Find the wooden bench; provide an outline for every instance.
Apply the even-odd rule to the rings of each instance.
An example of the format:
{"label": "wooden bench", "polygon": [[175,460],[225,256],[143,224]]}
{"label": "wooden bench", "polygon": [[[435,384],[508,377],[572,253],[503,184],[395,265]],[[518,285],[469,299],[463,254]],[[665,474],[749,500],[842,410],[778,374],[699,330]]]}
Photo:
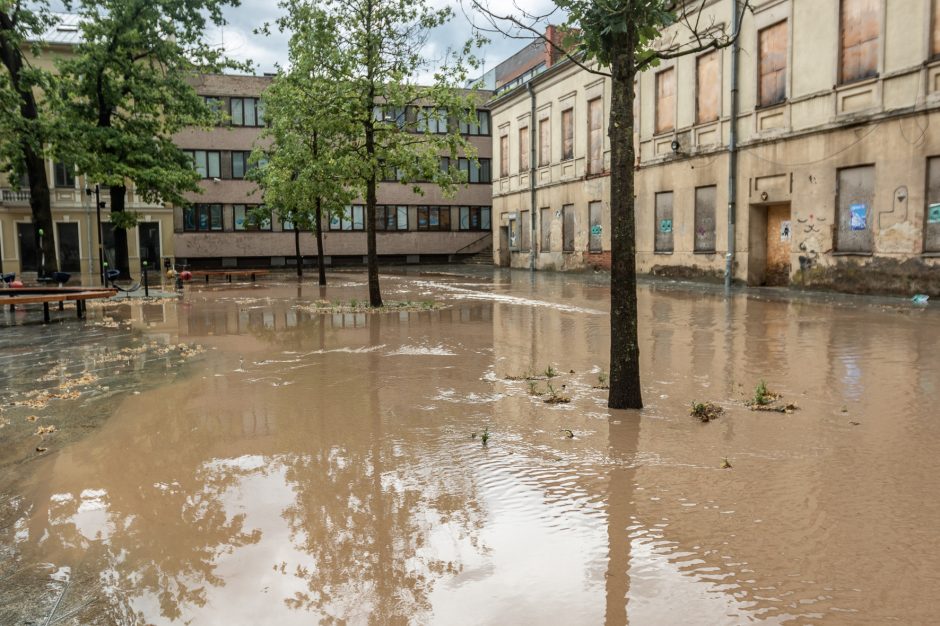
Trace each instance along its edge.
{"label": "wooden bench", "polygon": [[250,276],[252,281],[256,281],[256,276],[269,274],[270,270],[259,269],[255,270],[202,270],[192,271],[191,273],[194,278],[198,276],[204,276],[207,285],[211,276],[226,276],[231,284],[233,276]]}
{"label": "wooden bench", "polygon": [[77,319],[83,319],[86,311],[86,301],[90,299],[107,299],[116,295],[117,290],[109,288],[96,288],[65,287],[61,288],[29,288],[0,290],[0,306],[9,305],[13,311],[16,305],[35,304],[43,304],[44,323],[50,323],[50,303],[58,302],[62,311],[63,301],[76,301]]}

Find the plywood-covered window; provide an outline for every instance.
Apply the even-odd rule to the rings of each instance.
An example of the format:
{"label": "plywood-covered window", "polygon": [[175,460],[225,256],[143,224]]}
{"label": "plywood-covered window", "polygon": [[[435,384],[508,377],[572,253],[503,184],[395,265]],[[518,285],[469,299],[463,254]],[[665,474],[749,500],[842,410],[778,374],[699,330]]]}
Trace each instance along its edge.
{"label": "plywood-covered window", "polygon": [[839,252],[860,253],[871,253],[873,248],[872,218],[873,214],[872,205],[874,197],[875,173],[875,166],[862,166],[842,169],[838,173],[837,229],[836,240],[836,248]]}
{"label": "plywood-covered window", "polygon": [[705,123],[717,120],[719,116],[720,90],[719,65],[720,57],[718,51],[714,51],[700,56],[696,60],[696,123]]}
{"label": "plywood-covered window", "polygon": [[548,166],[551,162],[551,127],[549,118],[545,118],[539,121],[539,166]]}
{"label": "plywood-covered window", "polygon": [[673,192],[669,191],[655,194],[655,227],[654,248],[655,252],[662,253],[672,253],[674,248],[673,231]]}
{"label": "plywood-covered window", "polygon": [[931,57],[940,57],[940,0],[933,0],[932,6],[931,25]]}
{"label": "plywood-covered window", "polygon": [[787,50],[788,26],[787,21],[783,21],[759,31],[759,100],[760,106],[771,106],[785,101],[786,94]]}
{"label": "plywood-covered window", "polygon": [[655,128],[657,133],[667,132],[673,130],[675,126],[675,68],[670,68],[656,74],[656,88],[655,117],[656,123]]}
{"label": "plywood-covered window", "polygon": [[520,214],[521,241],[520,250],[526,252],[530,250],[531,240],[531,236],[530,211],[522,211]]}
{"label": "plywood-covered window", "polygon": [[589,252],[595,253],[599,253],[603,251],[602,242],[602,235],[603,231],[602,222],[602,203],[598,201],[589,202],[589,223],[590,227],[589,240]]}
{"label": "plywood-covered window", "polygon": [[940,156],[928,160],[927,203],[925,214],[925,230],[924,251],[931,253],[940,253]]}
{"label": "plywood-covered window", "polygon": [[562,161],[573,159],[574,136],[573,115],[573,108],[562,111],[561,117],[562,145]]}
{"label": "plywood-covered window", "polygon": [[598,174],[603,172],[603,102],[601,98],[597,98],[588,102],[588,174]]}
{"label": "plywood-covered window", "polygon": [[840,63],[840,81],[846,83],[876,76],[878,67],[878,49],[880,30],[880,0],[841,0],[840,29],[841,50]]}
{"label": "plywood-covered window", "polygon": [[716,200],[716,186],[708,186],[695,188],[695,211],[694,220],[695,224],[694,247],[694,252],[714,252],[716,244],[716,222],[715,218]]}
{"label": "plywood-covered window", "polygon": [[547,252],[551,249],[551,209],[549,208],[541,208],[539,216],[540,234],[540,251]]}
{"label": "plywood-covered window", "polygon": [[573,252],[575,249],[575,235],[576,223],[575,206],[570,204],[563,206],[563,231],[562,235],[563,241],[563,252]]}
{"label": "plywood-covered window", "polygon": [[529,130],[527,126],[519,129],[519,167],[520,173],[527,171],[530,167],[529,154],[530,149],[529,134]]}
{"label": "plywood-covered window", "polygon": [[500,177],[505,177],[509,176],[509,139],[508,135],[502,135],[500,138]]}

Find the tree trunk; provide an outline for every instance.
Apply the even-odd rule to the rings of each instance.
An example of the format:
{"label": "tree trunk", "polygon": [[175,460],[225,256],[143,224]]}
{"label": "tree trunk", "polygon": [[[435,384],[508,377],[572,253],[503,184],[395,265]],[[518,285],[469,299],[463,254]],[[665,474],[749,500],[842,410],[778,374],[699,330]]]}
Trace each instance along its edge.
{"label": "tree trunk", "polygon": [[[42,138],[32,137],[24,135],[20,143],[24,164],[29,182],[30,192],[30,205],[36,240],[36,247],[40,254],[39,276],[45,276],[58,269],[51,208],[49,187],[45,161],[42,154]],[[20,117],[33,125],[40,117],[34,93],[30,87],[21,85],[23,61],[20,50],[5,33],[13,34],[15,26],[7,12],[0,12],[0,60],[8,71],[11,84],[19,96]],[[44,236],[38,235],[41,229]]]}
{"label": "tree trunk", "polygon": [[[377,201],[376,194],[376,174],[373,169],[367,182],[366,207],[366,228],[367,234],[368,276],[370,306],[375,308],[383,306],[379,283],[376,238],[375,218]],[[375,146],[374,129],[370,118],[366,126],[366,151],[369,157],[370,161],[374,162],[375,156]]]}
{"label": "tree trunk", "polygon": [[314,224],[317,246],[318,276],[319,286],[326,286],[325,260],[323,253],[322,222],[322,211],[321,198],[317,197],[316,201],[315,220],[315,226]]}
{"label": "tree trunk", "polygon": [[629,26],[626,36],[614,39],[611,68],[612,80],[612,99],[609,124],[611,152],[611,319],[610,385],[608,407],[615,409],[639,409],[643,407],[640,383],[638,339],[635,246],[634,149],[633,126],[634,83],[636,72],[633,50],[637,32]]}
{"label": "tree trunk", "polygon": [[[127,230],[122,228],[113,228],[114,246],[115,253],[114,266],[110,269],[116,269],[121,272],[119,278],[124,279],[130,279],[129,262],[128,237]],[[126,187],[122,185],[110,188],[110,213],[121,212],[125,211]]]}
{"label": "tree trunk", "polygon": [[301,254],[300,243],[300,231],[296,223],[294,229],[295,256],[296,262],[296,269],[298,278],[302,278],[303,274],[303,258]]}

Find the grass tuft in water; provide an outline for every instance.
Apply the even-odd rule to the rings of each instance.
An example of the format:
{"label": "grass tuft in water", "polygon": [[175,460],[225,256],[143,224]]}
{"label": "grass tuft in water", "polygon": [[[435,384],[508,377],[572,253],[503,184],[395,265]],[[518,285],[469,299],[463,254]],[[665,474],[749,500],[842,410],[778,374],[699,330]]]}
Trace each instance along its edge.
{"label": "grass tuft in water", "polygon": [[703,422],[708,422],[720,416],[723,412],[723,408],[716,404],[709,402],[703,403],[693,402],[691,408],[690,415],[700,419]]}
{"label": "grass tuft in water", "polygon": [[[561,404],[570,402],[570,397],[555,389],[550,382],[547,385],[547,397],[543,402],[550,404]],[[561,389],[564,390],[565,386]]]}

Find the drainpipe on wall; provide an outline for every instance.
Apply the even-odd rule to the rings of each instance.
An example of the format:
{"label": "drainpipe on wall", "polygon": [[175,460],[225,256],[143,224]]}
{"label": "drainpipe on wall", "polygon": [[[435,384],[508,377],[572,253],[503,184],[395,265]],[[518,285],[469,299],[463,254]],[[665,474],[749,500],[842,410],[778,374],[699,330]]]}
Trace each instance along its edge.
{"label": "drainpipe on wall", "polygon": [[726,258],[725,281],[725,290],[729,291],[732,284],[736,244],[735,240],[736,220],[737,158],[737,128],[739,83],[738,76],[738,62],[740,50],[739,41],[739,11],[738,0],[732,0],[733,19],[732,23],[731,74],[731,115],[729,137],[728,222],[728,242]]}
{"label": "drainpipe on wall", "polygon": [[529,180],[530,202],[530,271],[534,272],[536,261],[536,169],[536,96],[531,81],[527,85],[530,98],[530,131]]}

